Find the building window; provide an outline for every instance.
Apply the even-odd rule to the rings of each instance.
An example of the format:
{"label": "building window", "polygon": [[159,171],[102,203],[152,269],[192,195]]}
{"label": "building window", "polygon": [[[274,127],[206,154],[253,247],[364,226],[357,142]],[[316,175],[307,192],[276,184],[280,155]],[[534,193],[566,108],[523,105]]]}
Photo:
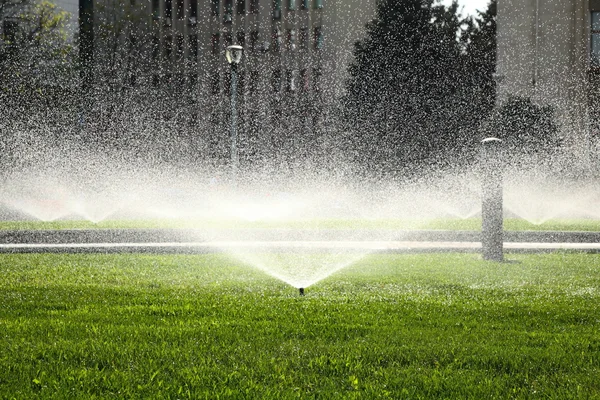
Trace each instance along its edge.
{"label": "building window", "polygon": [[160,16],[160,4],[159,0],[152,0],[151,2],[151,6],[152,10],[151,9],[153,21],[154,20],[158,20]]}
{"label": "building window", "polygon": [[246,12],[246,5],[245,0],[236,0],[236,4],[237,14],[240,15],[244,15]]}
{"label": "building window", "polygon": [[160,46],[159,38],[156,36],[152,36],[151,40],[152,54],[152,59],[156,61],[157,59],[158,61]]}
{"label": "building window", "polygon": [[288,92],[292,92],[296,91],[297,81],[297,71],[293,70],[287,70],[286,73],[286,89]]}
{"label": "building window", "polygon": [[212,34],[211,44],[212,46],[212,54],[216,55],[219,54],[220,36],[219,32],[214,34]]}
{"label": "building window", "polygon": [[324,42],[323,32],[321,27],[316,27],[315,26],[313,34],[314,33],[313,41],[314,39],[314,48],[318,50],[323,48],[323,40]]}
{"label": "building window", "polygon": [[246,41],[246,36],[244,31],[238,31],[236,35],[236,38],[237,44],[243,47],[245,47]]}
{"label": "building window", "polygon": [[304,92],[308,92],[310,89],[310,83],[308,71],[307,69],[303,69],[300,71],[301,89]]}
{"label": "building window", "polygon": [[232,45],[233,45],[233,36],[231,32],[226,32],[224,35],[224,47],[226,48]]}
{"label": "building window", "polygon": [[250,13],[254,14],[258,14],[259,12],[259,0],[250,0]]}
{"label": "building window", "polygon": [[313,0],[313,8],[315,9],[319,9],[323,8],[323,0]]}
{"label": "building window", "polygon": [[297,9],[296,6],[296,1],[298,0],[286,0],[288,1],[287,5],[287,9],[290,11],[293,11]]}
{"label": "building window", "polygon": [[220,0],[211,0],[211,12],[212,16],[219,16],[220,6]]}
{"label": "building window", "polygon": [[184,55],[184,36],[180,34],[179,33],[176,37],[177,54],[177,58],[180,59],[182,59]]}
{"label": "building window", "polygon": [[170,61],[172,57],[172,46],[173,40],[172,36],[169,35],[165,37],[165,56],[168,61]]}
{"label": "building window", "polygon": [[255,51],[258,50],[259,40],[259,31],[252,31],[250,35],[250,49],[251,51]]}
{"label": "building window", "polygon": [[182,20],[180,19],[184,19],[184,0],[177,0],[176,6],[177,4],[177,11],[176,9],[177,15],[177,19]]}
{"label": "building window", "polygon": [[211,93],[214,94],[219,94],[220,92],[220,76],[219,72],[216,72],[212,75],[211,80]]}
{"label": "building window", "polygon": [[274,28],[272,32],[272,36],[274,51],[279,51],[281,50],[282,42],[282,34],[281,30],[279,27],[275,28]]}
{"label": "building window", "polygon": [[591,64],[597,67],[600,67],[600,11],[592,11],[591,14]]}
{"label": "building window", "polygon": [[198,1],[196,0],[190,0],[189,5],[190,3],[190,13],[189,11],[190,19],[194,18],[193,19],[195,20],[191,21],[191,22],[195,23],[197,19],[198,13]]}
{"label": "building window", "polygon": [[198,36],[195,34],[193,34],[189,36],[189,45],[190,47],[189,52],[189,56],[190,60],[195,61],[197,60],[198,54]]}
{"label": "building window", "polygon": [[190,87],[195,88],[197,84],[198,80],[198,74],[196,73],[191,73],[189,76],[189,81]]}
{"label": "building window", "polygon": [[282,14],[281,9],[282,11],[281,2],[283,0],[273,0],[273,19],[276,20],[280,20],[282,16]]}
{"label": "building window", "polygon": [[306,10],[309,9],[310,0],[301,0],[302,2],[302,9]]}
{"label": "building window", "polygon": [[286,46],[288,50],[295,50],[296,46],[296,30],[292,29],[288,29],[286,35]]}
{"label": "building window", "polygon": [[225,0],[224,3],[224,23],[232,23],[233,19],[233,0]]}
{"label": "building window", "polygon": [[258,88],[259,80],[259,74],[257,70],[251,70],[250,73],[249,92],[252,93],[256,93]]}
{"label": "building window", "polygon": [[281,69],[274,69],[272,72],[272,76],[271,81],[272,91],[276,93],[280,92],[281,88],[281,83],[282,73]]}
{"label": "building window", "polygon": [[316,93],[320,91],[321,81],[322,72],[320,67],[315,67],[312,72],[313,78],[313,89]]}
{"label": "building window", "polygon": [[299,40],[300,48],[305,49],[307,49],[309,40],[308,28],[305,27],[300,29],[299,36]]}
{"label": "building window", "polygon": [[165,0],[165,18],[167,18],[170,20],[172,17],[172,0]]}

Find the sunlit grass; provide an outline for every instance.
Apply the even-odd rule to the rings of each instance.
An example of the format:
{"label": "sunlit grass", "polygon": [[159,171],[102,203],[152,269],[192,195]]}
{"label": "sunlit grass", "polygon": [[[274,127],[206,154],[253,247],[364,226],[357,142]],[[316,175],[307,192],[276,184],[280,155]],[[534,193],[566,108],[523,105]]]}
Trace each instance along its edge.
{"label": "sunlit grass", "polygon": [[[0,230],[54,230],[77,229],[122,229],[126,228],[149,229],[161,228],[180,229],[188,228],[211,229],[235,229],[256,228],[260,229],[279,228],[302,229],[396,229],[405,230],[423,229],[446,230],[481,230],[481,218],[459,219],[443,218],[445,219],[417,219],[413,220],[399,219],[325,219],[287,220],[265,220],[253,221],[234,219],[163,219],[146,220],[138,219],[106,220],[96,223],[84,220],[30,221],[0,221]],[[531,230],[538,231],[542,230],[579,231],[600,231],[600,220],[594,219],[560,219],[550,220],[540,224],[535,224],[522,219],[512,219],[506,218],[503,223],[506,230]]]}
{"label": "sunlit grass", "polygon": [[312,398],[594,398],[600,396],[600,255],[558,253],[538,255],[509,255],[509,262],[499,264],[483,261],[475,254],[373,255],[307,289],[305,298],[298,296],[296,290],[224,255],[179,256],[133,255],[0,255],[0,398]]}

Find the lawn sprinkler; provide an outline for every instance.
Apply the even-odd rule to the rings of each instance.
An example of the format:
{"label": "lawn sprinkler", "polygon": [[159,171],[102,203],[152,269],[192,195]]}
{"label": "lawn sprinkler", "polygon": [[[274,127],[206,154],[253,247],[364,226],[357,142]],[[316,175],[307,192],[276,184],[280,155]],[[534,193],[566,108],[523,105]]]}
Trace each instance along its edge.
{"label": "lawn sprinkler", "polygon": [[299,292],[300,296],[304,296],[305,292],[304,294],[304,288],[299,288]]}

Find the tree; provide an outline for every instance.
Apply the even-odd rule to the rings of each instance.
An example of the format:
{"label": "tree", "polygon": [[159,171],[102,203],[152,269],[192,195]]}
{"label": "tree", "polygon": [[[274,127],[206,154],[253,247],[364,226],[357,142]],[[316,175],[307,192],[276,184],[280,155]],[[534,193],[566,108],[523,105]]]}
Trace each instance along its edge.
{"label": "tree", "polygon": [[535,166],[544,160],[550,160],[561,144],[561,140],[558,136],[559,129],[554,117],[554,110],[550,105],[542,106],[534,104],[529,98],[513,96],[509,98],[493,111],[483,125],[482,136],[497,137],[503,140],[503,146],[507,152],[509,164],[522,166],[531,165]]}
{"label": "tree", "polygon": [[63,90],[73,85],[75,68],[74,59],[74,50],[69,41],[66,27],[69,20],[69,14],[61,10],[54,4],[45,0],[38,2],[31,2],[24,0],[0,0],[0,20],[4,21],[4,31],[0,39],[0,89],[3,95],[8,95],[14,102],[19,98],[26,102],[33,102],[33,98],[44,94]]}
{"label": "tree", "polygon": [[497,51],[497,27],[496,23],[497,15],[497,0],[491,0],[485,12],[478,12],[478,18],[465,20],[466,28],[461,38],[465,48],[466,62],[465,68],[468,73],[465,77],[469,79],[469,85],[472,89],[471,104],[474,110],[472,114],[475,118],[472,123],[476,126],[491,113],[495,105],[496,97],[496,83],[494,77],[496,71]]}
{"label": "tree", "polygon": [[463,85],[464,63],[457,30],[462,26],[456,2],[448,8],[433,5],[431,0],[383,0],[378,3],[376,18],[368,24],[366,37],[355,44],[354,59],[349,69],[350,78],[347,83],[347,95],[344,100],[346,129],[348,146],[353,150],[355,157],[370,167],[389,169],[401,168],[405,170],[415,166],[443,162],[449,150],[460,146],[458,134],[462,115],[466,112]]}

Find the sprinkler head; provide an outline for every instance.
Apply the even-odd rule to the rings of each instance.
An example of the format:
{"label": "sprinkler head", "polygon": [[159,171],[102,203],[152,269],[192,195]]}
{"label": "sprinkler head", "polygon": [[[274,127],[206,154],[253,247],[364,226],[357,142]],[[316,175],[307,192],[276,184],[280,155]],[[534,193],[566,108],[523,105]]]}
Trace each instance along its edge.
{"label": "sprinkler head", "polygon": [[300,296],[304,296],[304,288],[299,288],[299,292]]}

